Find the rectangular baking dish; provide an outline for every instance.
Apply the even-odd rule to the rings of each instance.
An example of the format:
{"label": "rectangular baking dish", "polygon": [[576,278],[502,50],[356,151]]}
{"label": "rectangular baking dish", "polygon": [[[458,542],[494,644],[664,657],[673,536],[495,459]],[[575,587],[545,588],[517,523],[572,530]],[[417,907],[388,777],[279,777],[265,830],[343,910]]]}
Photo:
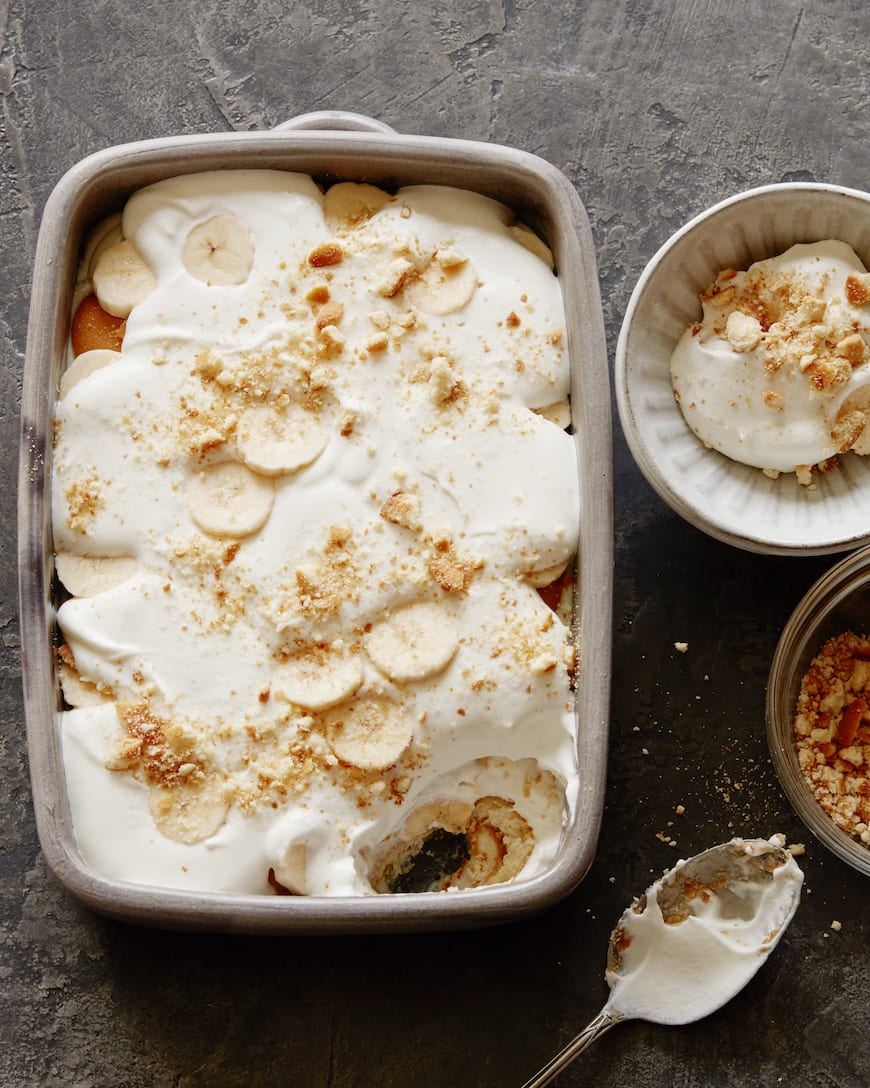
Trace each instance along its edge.
{"label": "rectangular baking dish", "polygon": [[[498,923],[541,910],[567,895],[586,874],[595,853],[604,800],[609,706],[612,569],[612,503],[609,382],[593,243],[585,209],[567,178],[546,161],[513,149],[469,141],[400,135],[376,120],[338,110],[299,117],[271,131],[167,138],[109,148],[78,163],[60,180],[46,204],[37,244],[22,396],[19,495],[19,572],[23,677],[29,758],[39,838],[47,863],[63,885],[89,907],[114,918],[167,927],[267,933],[310,933],[446,929]],[[533,880],[447,894],[433,893],[334,898],[243,896],[185,892],[107,880],[89,870],[78,853],[66,797],[59,722],[62,701],[56,672],[50,491],[53,410],[68,337],[73,282],[83,236],[97,221],[122,208],[129,194],[162,178],[193,172],[248,167],[301,171],[318,179],[367,181],[387,187],[423,182],[472,189],[501,201],[540,233],[553,249],[565,300],[581,508],[576,627],[578,654],[576,705],[580,786],[576,809],[552,868]]]}

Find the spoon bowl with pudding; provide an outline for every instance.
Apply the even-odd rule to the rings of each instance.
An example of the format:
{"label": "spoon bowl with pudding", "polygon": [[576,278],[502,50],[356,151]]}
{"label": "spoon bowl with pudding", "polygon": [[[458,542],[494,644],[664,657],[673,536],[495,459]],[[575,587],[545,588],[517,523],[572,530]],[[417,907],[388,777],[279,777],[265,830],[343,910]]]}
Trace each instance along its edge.
{"label": "spoon bowl with pudding", "polygon": [[778,836],[771,839],[734,839],[680,862],[627,908],[611,934],[605,976],[611,994],[596,1018],[522,1088],[544,1088],[606,1030],[628,1019],[640,1019],[668,1026],[695,1022],[715,1012],[745,987],[771,953],[797,910],[803,878],[802,872]]}

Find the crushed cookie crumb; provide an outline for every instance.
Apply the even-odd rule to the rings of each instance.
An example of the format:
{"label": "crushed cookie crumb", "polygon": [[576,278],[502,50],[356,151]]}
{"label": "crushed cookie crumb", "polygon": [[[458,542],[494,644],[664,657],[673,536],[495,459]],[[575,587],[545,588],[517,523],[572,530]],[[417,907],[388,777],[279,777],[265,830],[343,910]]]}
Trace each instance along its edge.
{"label": "crushed cookie crumb", "polygon": [[466,391],[464,384],[455,372],[452,363],[444,356],[437,356],[431,360],[428,369],[429,397],[436,406],[445,406],[453,404],[465,397]]}
{"label": "crushed cookie crumb", "polygon": [[397,257],[390,261],[385,270],[382,279],[376,289],[378,294],[387,298],[391,298],[398,294],[408,279],[414,271],[414,264],[405,258]]}
{"label": "crushed cookie crumb", "polygon": [[421,503],[418,495],[398,490],[382,505],[380,512],[381,517],[390,522],[418,532],[423,527],[420,519]]}
{"label": "crushed cookie crumb", "polygon": [[860,308],[870,303],[870,273],[853,273],[846,277],[845,286],[846,298],[850,305]]}
{"label": "crushed cookie crumb", "polygon": [[350,528],[333,524],[327,530],[325,543],[321,555],[311,563],[298,566],[295,572],[298,602],[302,614],[309,617],[324,617],[338,614],[344,602],[358,600],[361,584],[361,571],[357,551]]}
{"label": "crushed cookie crumb", "polygon": [[867,357],[867,347],[863,337],[858,333],[854,333],[845,337],[838,342],[836,346],[836,353],[849,361],[853,368],[860,366]]}
{"label": "crushed cookie crumb", "polygon": [[729,315],[726,323],[725,332],[726,338],[735,351],[742,353],[750,351],[756,347],[762,338],[762,326],[756,317],[736,310]]}
{"label": "crushed cookie crumb", "polygon": [[332,266],[340,263],[343,259],[343,251],[340,245],[333,242],[322,244],[312,251],[308,258],[308,262],[312,267],[317,268]]}
{"label": "crushed cookie crumb", "polygon": [[389,346],[389,336],[384,332],[369,336],[365,342],[365,349],[370,354],[376,354],[386,351]]}
{"label": "crushed cookie crumb", "polygon": [[763,402],[766,407],[778,412],[783,412],[785,405],[785,401],[784,397],[781,393],[769,390],[765,390],[762,395]]}
{"label": "crushed cookie crumb", "polygon": [[436,546],[434,555],[429,559],[428,572],[445,593],[466,593],[477,571],[483,568],[484,560],[462,554],[457,550],[452,542],[441,541]]}
{"label": "crushed cookie crumb", "polygon": [[321,306],[330,300],[331,294],[328,284],[322,283],[313,286],[305,295],[306,300],[313,306]]}
{"label": "crushed cookie crumb", "polygon": [[839,453],[845,453],[854,447],[865,431],[867,424],[867,417],[864,411],[856,410],[846,412],[837,417],[831,429],[831,437]]}
{"label": "crushed cookie crumb", "polygon": [[870,673],[870,640],[848,631],[828,640],[813,660],[802,681],[793,725],[800,767],[817,801],[837,826],[865,845],[870,845]]}
{"label": "crushed cookie crumb", "polygon": [[344,313],[344,306],[341,302],[330,301],[321,306],[316,315],[315,322],[315,326],[319,332],[330,326],[338,325],[341,321]]}
{"label": "crushed cookie crumb", "polygon": [[68,524],[71,529],[82,534],[86,534],[89,526],[99,512],[105,508],[105,500],[100,491],[101,482],[96,472],[70,484],[66,489],[65,495],[69,512]]}

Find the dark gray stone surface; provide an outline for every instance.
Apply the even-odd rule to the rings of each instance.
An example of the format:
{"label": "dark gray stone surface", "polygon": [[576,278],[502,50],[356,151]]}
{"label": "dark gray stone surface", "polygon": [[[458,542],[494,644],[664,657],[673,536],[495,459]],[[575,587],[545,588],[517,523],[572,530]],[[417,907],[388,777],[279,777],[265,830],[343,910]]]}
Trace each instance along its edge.
{"label": "dark gray stone surface", "polygon": [[[163,933],[110,923],[85,911],[57,885],[41,860],[30,802],[21,700],[15,573],[15,473],[18,405],[33,254],[41,210],[54,181],[75,161],[101,147],[150,136],[267,127],[312,108],[348,108],[378,116],[402,131],[466,137],[519,146],[551,160],[575,182],[593,224],[611,355],[630,292],[646,261],[678,225],[718,199],[758,184],[795,178],[867,186],[870,9],[863,1],[556,0],[417,4],[409,0],[339,0],[137,3],[4,0],[0,4],[0,223],[3,363],[0,372],[0,730],[2,850],[0,854],[0,1084],[16,1088],[184,1088],[285,1085],[372,1088],[518,1085],[599,1008],[607,996],[602,971],[608,932],[628,899],[675,859],[740,832],[808,839],[776,783],[763,739],[763,695],[769,658],[788,612],[830,560],[770,559],[734,551],[681,522],[648,488],[616,433],[616,579],[611,759],[607,809],[597,861],[577,892],[543,917],[484,932],[413,937],[257,939]],[[799,1086],[861,1088],[870,1081],[868,881],[808,842],[805,902],[772,960],[731,1006],[702,1023],[677,1030],[632,1023],[610,1033],[560,1079],[563,1085]]]}

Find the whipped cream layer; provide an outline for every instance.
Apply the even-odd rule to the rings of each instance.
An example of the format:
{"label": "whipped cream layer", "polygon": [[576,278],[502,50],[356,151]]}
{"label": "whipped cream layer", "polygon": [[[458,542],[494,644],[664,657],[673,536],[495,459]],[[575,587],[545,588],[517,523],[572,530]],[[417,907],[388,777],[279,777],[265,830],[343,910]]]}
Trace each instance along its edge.
{"label": "whipped cream layer", "polygon": [[[665,918],[659,903],[663,885],[688,863],[681,859],[664,879],[648,889],[640,905],[626,911],[620,921],[619,965],[605,974],[612,993],[607,1004],[626,1016],[676,1025],[695,1021],[723,1006],[749,982],[776,944],[796,909],[804,876],[790,853],[784,862],[771,870],[764,881],[749,870],[746,879],[733,879],[727,887],[699,887],[685,905],[685,916]],[[747,860],[767,848],[763,840],[732,840],[733,844],[745,850]],[[769,842],[779,844],[778,836]]]}
{"label": "whipped cream layer", "polygon": [[371,894],[373,861],[420,807],[497,795],[521,818],[530,848],[522,871],[493,879],[530,878],[552,864],[577,791],[571,631],[534,588],[555,580],[576,552],[580,511],[574,441],[562,428],[569,382],[563,303],[546,248],[501,205],[479,194],[433,186],[406,187],[392,196],[370,186],[338,185],[325,194],[306,176],[260,170],[188,175],[141,189],[86,252],[76,299],[95,289],[103,308],[125,318],[119,351],[73,351],[58,402],[52,500],[58,575],[72,596],[61,605],[64,759],[75,833],[85,862],[109,878],[169,887],[234,893]]}
{"label": "whipped cream layer", "polygon": [[701,298],[703,313],[701,321],[687,329],[676,346],[670,363],[674,395],[691,430],[707,445],[736,461],[775,473],[797,471],[801,482],[809,483],[809,468],[850,450],[863,454],[870,450],[870,428],[866,428],[870,404],[870,277],[851,247],[840,241],[795,245],[777,257],[755,263],[746,271],[724,270]]}

